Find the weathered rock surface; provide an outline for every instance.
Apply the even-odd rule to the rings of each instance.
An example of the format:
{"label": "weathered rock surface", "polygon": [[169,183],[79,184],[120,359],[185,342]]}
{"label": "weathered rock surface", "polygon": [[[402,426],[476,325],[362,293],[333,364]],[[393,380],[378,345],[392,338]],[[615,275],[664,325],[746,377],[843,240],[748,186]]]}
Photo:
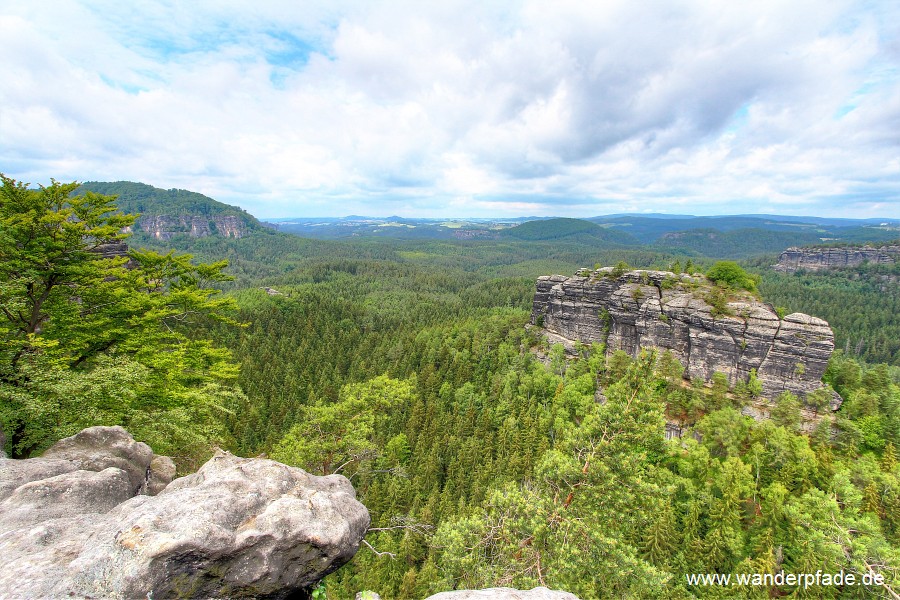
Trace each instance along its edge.
{"label": "weathered rock surface", "polygon": [[900,245],[887,245],[878,247],[866,246],[855,246],[824,248],[802,247],[791,247],[782,252],[777,263],[773,268],[778,271],[791,272],[801,269],[816,271],[824,269],[857,266],[865,262],[876,264],[892,264],[900,259]]}
{"label": "weathered rock surface", "polygon": [[130,496],[145,493],[151,484],[164,487],[174,478],[174,470],[169,475],[167,480],[160,472],[153,481],[150,466],[154,459],[168,457],[157,457],[146,444],[135,441],[127,431],[118,427],[93,427],[86,429],[71,437],[61,440],[45,452],[42,457],[22,460],[0,460],[0,503],[9,497],[17,488],[30,482],[35,482],[78,471],[99,472],[111,467],[123,472],[128,483]]}
{"label": "weathered rock surface", "polygon": [[480,590],[464,590],[443,592],[430,596],[425,600],[579,600],[576,596],[568,592],[551,590],[545,587],[539,587],[525,591],[505,587],[501,588],[491,588]]}
{"label": "weathered rock surface", "polygon": [[287,597],[311,586],[354,556],[370,522],[367,511],[357,500],[349,481],[341,476],[318,477],[267,459],[242,459],[220,451],[196,473],[173,481],[174,465],[167,457],[154,456],[147,445],[135,441],[122,428],[93,427],[58,443],[42,457],[25,460],[0,459],[0,597],[162,598],[167,597]]}
{"label": "weathered rock surface", "polygon": [[119,241],[121,242],[111,242],[97,245],[92,251],[100,255],[102,259],[122,258],[127,256],[128,248],[127,243]]}
{"label": "weathered rock surface", "polygon": [[239,216],[231,215],[147,215],[139,218],[137,222],[138,229],[147,233],[160,240],[170,240],[174,235],[185,234],[195,238],[200,238],[215,235],[238,238],[245,236],[247,232],[247,228]]}
{"label": "weathered rock surface", "polygon": [[793,313],[780,320],[772,307],[748,297],[726,303],[726,314],[720,314],[705,300],[712,286],[701,276],[676,275],[668,272],[636,270],[614,277],[611,267],[595,271],[581,270],[574,278],[557,275],[538,277],[531,322],[572,343],[606,343],[608,354],[620,349],[635,357],[642,348],[653,347],[670,351],[685,367],[684,378],[710,380],[715,372],[724,373],[732,384],[746,380],[755,368],[765,397],[772,399],[784,390],[803,396],[822,387],[821,379],[834,346],[833,333],[826,321],[800,313]]}

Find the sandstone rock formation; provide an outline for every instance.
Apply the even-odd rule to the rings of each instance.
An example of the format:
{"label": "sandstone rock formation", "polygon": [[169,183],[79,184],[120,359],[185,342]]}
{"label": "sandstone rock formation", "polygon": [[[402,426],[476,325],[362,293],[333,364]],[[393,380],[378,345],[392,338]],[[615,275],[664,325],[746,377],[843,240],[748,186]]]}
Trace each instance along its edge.
{"label": "sandstone rock formation", "polygon": [[480,590],[466,590],[443,592],[430,596],[425,600],[579,600],[576,596],[567,592],[551,590],[545,587],[539,587],[526,591],[503,587],[505,588],[491,588]]}
{"label": "sandstone rock formation", "polygon": [[128,246],[126,242],[111,242],[109,243],[101,244],[96,247],[92,251],[100,255],[102,259],[121,258],[127,256]]}
{"label": "sandstone rock formation", "polygon": [[93,427],[58,443],[40,458],[22,460],[0,459],[0,597],[164,598],[171,597],[252,597],[285,598],[313,587],[320,579],[353,557],[369,524],[368,512],[357,500],[349,481],[342,476],[314,477],[301,470],[265,459],[242,459],[220,451],[196,473],[173,481],[174,465],[118,427]]}
{"label": "sandstone rock formation", "polygon": [[724,305],[724,315],[707,301],[715,291],[703,276],[676,275],[668,272],[635,270],[616,276],[610,267],[596,271],[581,270],[574,278],[557,275],[539,277],[533,304],[532,323],[542,326],[550,335],[551,341],[607,344],[607,353],[622,350],[635,357],[641,348],[653,347],[670,351],[685,367],[685,378],[710,380],[715,372],[724,373],[731,384],[747,380],[754,368],[762,385],[763,395],[771,399],[785,390],[803,396],[822,387],[821,378],[834,347],[833,333],[826,321],[800,313],[789,314],[781,320],[771,307],[748,296],[736,298]]}
{"label": "sandstone rock formation", "polygon": [[160,240],[170,240],[174,235],[185,234],[195,238],[200,238],[215,235],[227,237],[241,238],[247,234],[247,228],[239,216],[231,215],[214,215],[210,216],[196,215],[147,215],[138,219],[137,228]]}
{"label": "sandstone rock formation", "polygon": [[876,264],[892,264],[900,259],[900,245],[889,245],[878,247],[866,246],[855,246],[824,248],[804,247],[790,247],[780,254],[778,263],[773,268],[778,271],[787,272],[793,272],[799,269],[803,269],[815,271],[832,268],[857,266],[865,262]]}

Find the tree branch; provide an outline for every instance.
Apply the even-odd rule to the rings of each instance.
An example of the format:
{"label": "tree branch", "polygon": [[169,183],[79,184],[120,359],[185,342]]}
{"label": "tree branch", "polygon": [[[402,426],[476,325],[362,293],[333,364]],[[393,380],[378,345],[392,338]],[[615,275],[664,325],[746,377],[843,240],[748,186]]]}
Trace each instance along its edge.
{"label": "tree branch", "polygon": [[363,538],[362,543],[366,546],[379,557],[385,555],[389,556],[392,560],[396,560],[396,556],[394,553],[386,552],[381,552],[377,550]]}

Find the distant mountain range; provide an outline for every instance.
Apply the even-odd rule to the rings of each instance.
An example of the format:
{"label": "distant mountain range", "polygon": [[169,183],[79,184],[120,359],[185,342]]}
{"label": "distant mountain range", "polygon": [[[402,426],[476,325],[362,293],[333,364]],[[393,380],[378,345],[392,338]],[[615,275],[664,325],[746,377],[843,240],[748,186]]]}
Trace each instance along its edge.
{"label": "distant mountain range", "polygon": [[366,238],[399,239],[493,240],[515,242],[549,242],[597,247],[633,247],[643,245],[665,252],[720,258],[743,258],[760,254],[779,253],[787,247],[831,243],[886,242],[900,238],[900,219],[853,219],[775,215],[736,215],[706,216],[651,214],[616,214],[585,219],[541,217],[434,219],[353,215],[339,218],[279,218],[261,222],[239,207],[222,203],[199,193],[177,189],[165,190],[141,183],[120,181],[116,182],[86,182],[76,191],[90,191],[118,196],[117,204],[122,212],[141,213],[135,231],[164,241],[180,235],[196,238],[211,236],[244,237],[265,226],[302,237],[324,239]]}

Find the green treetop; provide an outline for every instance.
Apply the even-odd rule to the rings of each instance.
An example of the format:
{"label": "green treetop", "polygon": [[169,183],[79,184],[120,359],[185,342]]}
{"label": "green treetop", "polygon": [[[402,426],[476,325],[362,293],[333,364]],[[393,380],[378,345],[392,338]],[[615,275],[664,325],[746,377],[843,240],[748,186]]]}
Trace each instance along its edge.
{"label": "green treetop", "polygon": [[732,261],[719,261],[714,264],[707,273],[707,278],[718,285],[736,290],[743,289],[751,292],[755,292],[758,284],[759,277],[748,273],[736,263]]}
{"label": "green treetop", "polygon": [[78,183],[62,184],[53,180],[49,186],[33,189],[0,174],[0,423],[9,435],[13,456],[26,456],[65,435],[73,434],[86,425],[123,424],[169,451],[184,451],[183,444],[175,441],[174,410],[178,410],[181,431],[202,430],[207,419],[191,412],[200,404],[216,404],[229,393],[211,388],[232,381],[237,374],[228,353],[191,332],[193,324],[208,319],[230,320],[224,315],[232,304],[218,297],[211,283],[231,278],[223,272],[226,262],[194,265],[190,256],[131,251],[127,257],[105,258],[97,249],[127,237],[123,230],[134,223],[134,215],[116,214],[115,198],[89,192],[80,196],[71,196]]}

